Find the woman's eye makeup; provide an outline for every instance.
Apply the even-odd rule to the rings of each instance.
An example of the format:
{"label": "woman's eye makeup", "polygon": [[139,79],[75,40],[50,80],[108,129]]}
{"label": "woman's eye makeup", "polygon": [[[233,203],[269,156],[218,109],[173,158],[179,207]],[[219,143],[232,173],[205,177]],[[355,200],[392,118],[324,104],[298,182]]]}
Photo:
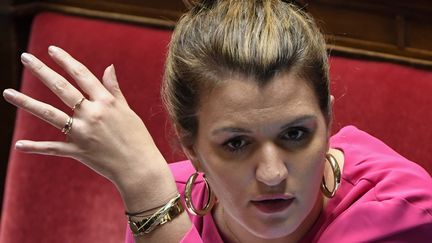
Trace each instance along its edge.
{"label": "woman's eye makeup", "polygon": [[[294,147],[299,146],[307,142],[311,136],[312,132],[310,128],[304,127],[291,127],[286,129],[280,134],[279,138],[283,144]],[[227,140],[227,141],[223,142],[222,147],[229,152],[240,152],[247,148],[251,144],[250,140],[243,136],[237,136]]]}
{"label": "woman's eye makeup", "polygon": [[243,137],[241,136],[237,137],[235,137],[230,139],[223,143],[223,147],[230,152],[238,152],[244,149],[248,146],[250,142]]}
{"label": "woman's eye makeup", "polygon": [[295,142],[299,142],[304,140],[308,138],[311,132],[309,128],[303,127],[292,127],[287,129],[282,133],[281,138],[284,140]]}
{"label": "woman's eye makeup", "polygon": [[[270,139],[287,149],[297,149],[307,144],[312,139],[316,129],[315,119],[311,119],[309,118],[287,124],[286,126],[281,127],[279,132],[273,136],[276,137]],[[255,145],[255,143],[259,143],[259,141],[255,139],[253,134],[250,130],[240,129],[230,129],[229,132],[232,136],[223,140],[220,145],[226,151],[233,153],[238,153],[242,152],[248,148]]]}

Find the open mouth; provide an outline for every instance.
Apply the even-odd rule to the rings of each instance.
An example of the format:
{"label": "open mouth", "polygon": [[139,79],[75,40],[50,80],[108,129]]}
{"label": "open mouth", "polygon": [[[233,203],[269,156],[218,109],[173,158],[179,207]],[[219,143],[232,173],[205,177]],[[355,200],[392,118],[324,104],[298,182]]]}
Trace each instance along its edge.
{"label": "open mouth", "polygon": [[252,205],[253,205],[260,211],[264,213],[274,213],[279,212],[284,210],[290,206],[294,200],[294,198],[284,199],[278,198],[280,199],[271,199],[263,200],[251,201]]}

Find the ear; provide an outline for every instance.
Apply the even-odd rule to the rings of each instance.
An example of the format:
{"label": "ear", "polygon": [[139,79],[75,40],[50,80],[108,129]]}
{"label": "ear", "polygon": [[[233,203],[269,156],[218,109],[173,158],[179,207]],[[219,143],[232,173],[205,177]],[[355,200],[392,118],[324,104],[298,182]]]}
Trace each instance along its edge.
{"label": "ear", "polygon": [[330,95],[330,99],[329,114],[330,112],[329,117],[329,127],[330,127],[333,120],[333,113],[334,103],[335,99],[333,95]]}
{"label": "ear", "polygon": [[[330,101],[329,114],[329,118],[327,130],[328,137],[330,138],[331,134],[332,125],[333,121],[333,113],[334,101],[335,99],[333,95],[330,95]],[[330,145],[328,142],[328,149]]]}
{"label": "ear", "polygon": [[182,148],[184,153],[191,162],[196,170],[200,172],[202,172],[203,171],[201,165],[199,157],[199,155],[196,151],[196,149],[194,145],[192,145],[186,146],[182,144]]}
{"label": "ear", "polygon": [[186,156],[192,163],[194,167],[197,171],[202,171],[202,169],[199,158],[199,154],[198,154],[195,146],[193,142],[192,144],[191,141],[187,141],[187,140],[183,134],[185,133],[181,131],[175,123],[174,125],[174,129],[176,133],[176,134],[179,139],[183,152]]}

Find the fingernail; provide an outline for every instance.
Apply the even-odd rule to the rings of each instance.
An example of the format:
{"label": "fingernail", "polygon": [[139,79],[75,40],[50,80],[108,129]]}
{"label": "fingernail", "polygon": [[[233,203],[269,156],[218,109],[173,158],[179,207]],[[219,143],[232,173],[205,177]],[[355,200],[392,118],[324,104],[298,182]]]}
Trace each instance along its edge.
{"label": "fingernail", "polygon": [[52,54],[53,53],[57,52],[59,49],[59,48],[53,45],[51,45],[50,47],[49,45],[48,52]]}
{"label": "fingernail", "polygon": [[18,141],[17,143],[16,141],[15,148],[17,149],[21,149],[25,146],[24,145],[22,142]]}
{"label": "fingernail", "polygon": [[13,98],[16,94],[17,92],[15,90],[11,89],[5,89],[3,92],[3,96],[6,98]]}
{"label": "fingernail", "polygon": [[26,63],[30,63],[32,60],[32,58],[30,54],[26,53],[22,53],[21,58],[22,62]]}

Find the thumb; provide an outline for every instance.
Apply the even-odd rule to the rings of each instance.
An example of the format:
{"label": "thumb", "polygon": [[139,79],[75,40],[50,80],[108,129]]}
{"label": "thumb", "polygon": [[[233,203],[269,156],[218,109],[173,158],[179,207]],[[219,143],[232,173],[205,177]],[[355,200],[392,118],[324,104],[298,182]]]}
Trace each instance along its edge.
{"label": "thumb", "polygon": [[113,64],[112,64],[106,68],[104,72],[102,80],[105,87],[114,97],[119,98],[125,100],[125,99],[120,89],[115,72],[115,69]]}

